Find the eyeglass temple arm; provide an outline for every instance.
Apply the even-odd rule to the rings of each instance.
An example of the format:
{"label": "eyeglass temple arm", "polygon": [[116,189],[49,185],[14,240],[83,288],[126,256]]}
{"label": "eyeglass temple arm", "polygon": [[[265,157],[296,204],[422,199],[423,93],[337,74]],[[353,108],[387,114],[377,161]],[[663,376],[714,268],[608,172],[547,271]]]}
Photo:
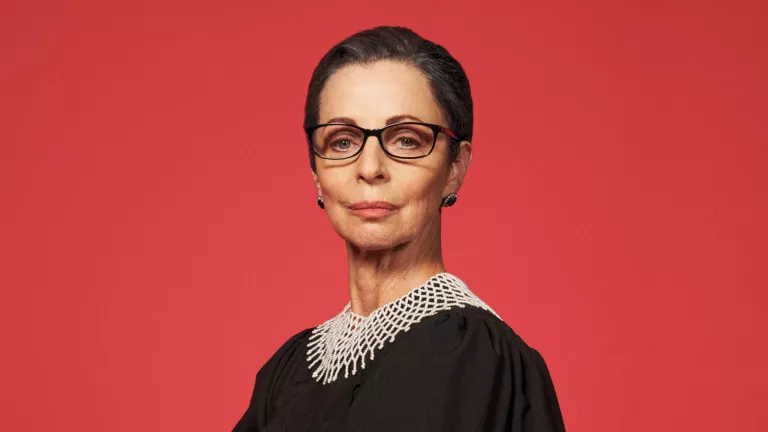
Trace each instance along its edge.
{"label": "eyeglass temple arm", "polygon": [[440,131],[444,133],[450,137],[454,139],[459,139],[456,135],[455,133],[454,133],[449,129],[445,127],[441,126],[440,129]]}

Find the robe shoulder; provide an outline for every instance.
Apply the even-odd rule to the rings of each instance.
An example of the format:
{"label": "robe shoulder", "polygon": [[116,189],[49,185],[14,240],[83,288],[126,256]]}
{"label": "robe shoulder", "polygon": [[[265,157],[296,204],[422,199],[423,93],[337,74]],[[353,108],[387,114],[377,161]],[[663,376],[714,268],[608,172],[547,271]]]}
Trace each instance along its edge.
{"label": "robe shoulder", "polygon": [[304,329],[293,335],[277,349],[257,372],[249,404],[245,412],[235,426],[232,432],[259,430],[266,426],[268,419],[273,412],[272,402],[275,394],[282,385],[283,378],[287,376],[286,368],[296,363],[294,357],[301,354],[297,350],[303,345],[302,340],[308,336],[315,327]]}
{"label": "robe shoulder", "polygon": [[[353,425],[353,430],[406,430],[416,424],[416,429],[426,431],[545,432],[560,432],[565,430],[560,407],[548,367],[539,351],[530,346],[508,325],[489,311],[470,305],[441,312],[427,320],[422,327],[414,326],[415,333],[384,358],[371,378],[376,379],[378,390],[370,392],[372,403],[386,404],[389,415],[372,410],[368,415],[355,418],[359,423]],[[360,392],[361,404],[365,403],[365,392]],[[393,416],[392,411],[402,415]]]}

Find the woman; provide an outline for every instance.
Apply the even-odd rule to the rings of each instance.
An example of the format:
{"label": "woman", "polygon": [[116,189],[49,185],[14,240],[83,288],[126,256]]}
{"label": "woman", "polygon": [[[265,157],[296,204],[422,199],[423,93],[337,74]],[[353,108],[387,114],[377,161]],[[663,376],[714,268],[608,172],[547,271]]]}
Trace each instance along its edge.
{"label": "woman", "polygon": [[316,327],[300,331],[279,348],[258,373],[250,405],[233,431],[564,431],[564,426],[555,392],[544,358],[530,347],[457,277],[445,271],[441,254],[441,208],[454,205],[472,156],[473,109],[469,83],[461,65],[443,48],[402,27],[379,27],[353,35],[335,46],[322,59],[312,75],[305,107],[305,127],[318,204],[347,245],[350,301],[337,316]]}

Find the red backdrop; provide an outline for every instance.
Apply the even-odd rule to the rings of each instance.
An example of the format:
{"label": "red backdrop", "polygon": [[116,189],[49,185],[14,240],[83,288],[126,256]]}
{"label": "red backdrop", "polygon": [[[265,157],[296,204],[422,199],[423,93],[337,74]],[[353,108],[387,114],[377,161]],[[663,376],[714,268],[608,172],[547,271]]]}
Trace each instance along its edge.
{"label": "red backdrop", "polygon": [[475,156],[458,204],[444,213],[445,260],[449,270],[459,275],[548,361],[569,431],[759,431],[768,423],[766,328],[766,101],[768,97],[765,3],[720,1],[484,2],[309,2],[197,1],[49,2],[16,0],[2,3],[0,77],[0,336],[0,431],[229,431],[246,408],[256,371],[289,336],[337,314],[348,299],[344,247],[316,205],[301,127],[304,97],[312,68],[331,45],[360,29],[382,24],[405,25],[447,47],[466,66],[476,103]]}

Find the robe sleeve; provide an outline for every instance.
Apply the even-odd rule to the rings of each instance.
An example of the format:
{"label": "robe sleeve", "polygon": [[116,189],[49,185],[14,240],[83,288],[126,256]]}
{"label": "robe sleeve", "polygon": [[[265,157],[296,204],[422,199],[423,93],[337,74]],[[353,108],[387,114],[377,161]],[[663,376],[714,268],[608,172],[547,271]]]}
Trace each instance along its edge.
{"label": "robe sleeve", "polygon": [[540,353],[528,345],[503,322],[490,314],[462,310],[442,320],[408,349],[387,358],[393,371],[384,377],[390,390],[378,394],[378,404],[386,405],[388,414],[379,416],[376,410],[371,410],[364,421],[366,430],[417,430],[429,432],[565,432],[565,427],[549,369]]}
{"label": "robe sleeve", "polygon": [[265,428],[272,413],[272,399],[281,373],[291,356],[295,352],[298,342],[310,329],[306,329],[289,338],[266,362],[257,373],[249,405],[234,428],[232,432],[258,432]]}

